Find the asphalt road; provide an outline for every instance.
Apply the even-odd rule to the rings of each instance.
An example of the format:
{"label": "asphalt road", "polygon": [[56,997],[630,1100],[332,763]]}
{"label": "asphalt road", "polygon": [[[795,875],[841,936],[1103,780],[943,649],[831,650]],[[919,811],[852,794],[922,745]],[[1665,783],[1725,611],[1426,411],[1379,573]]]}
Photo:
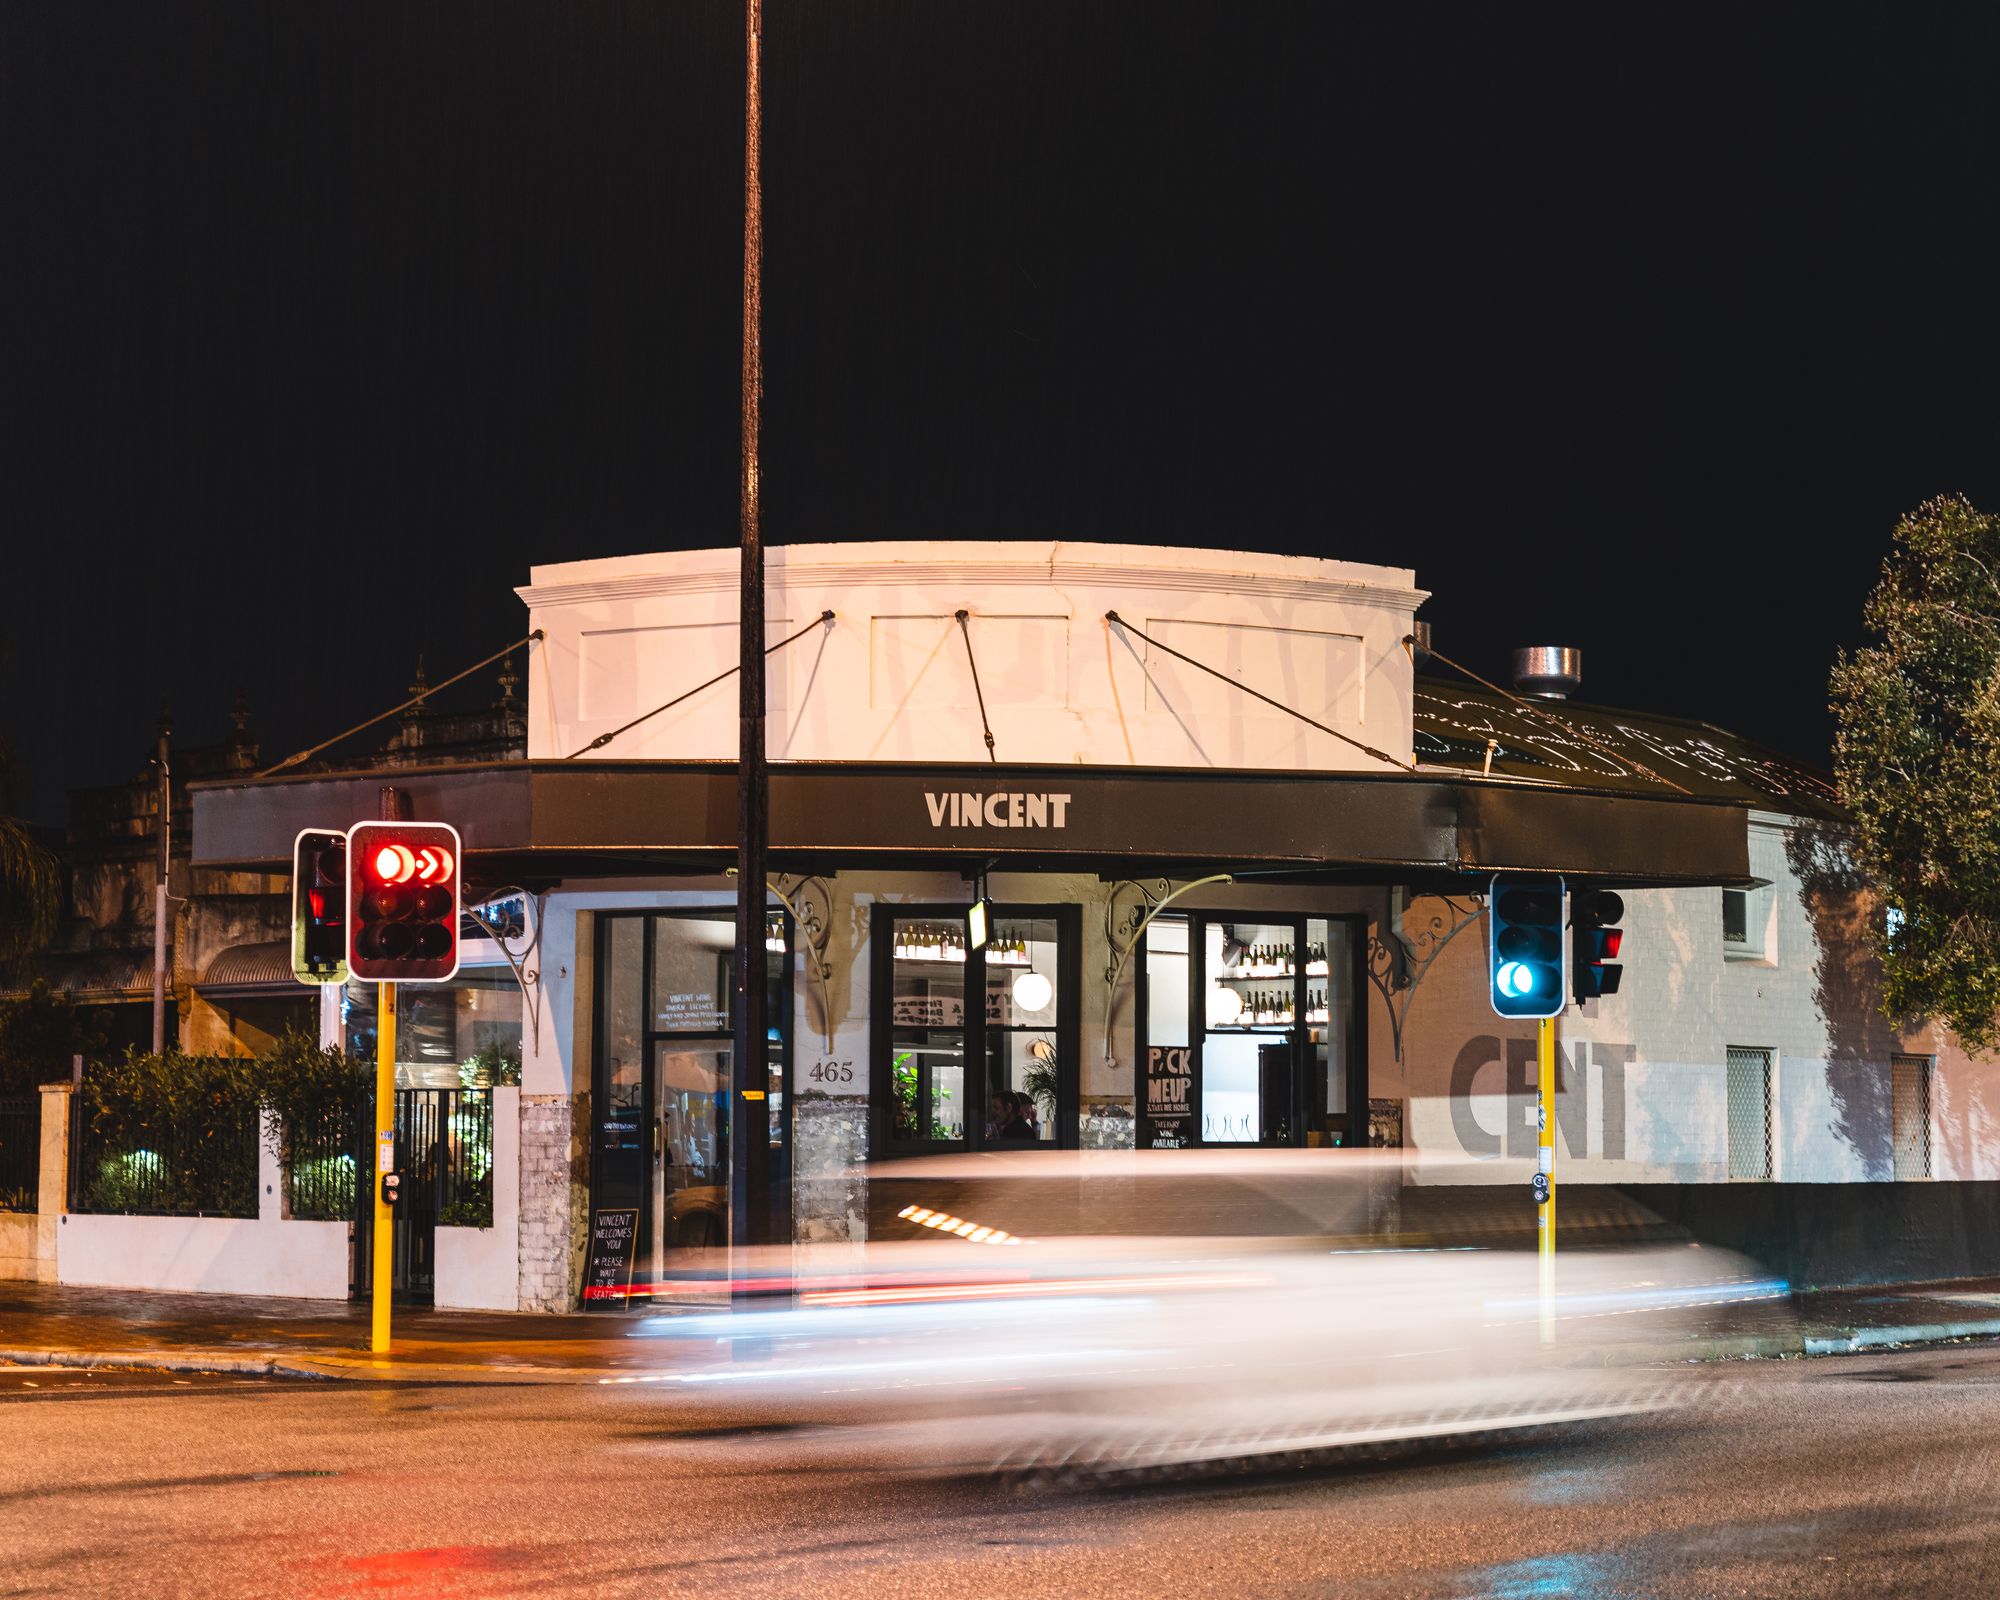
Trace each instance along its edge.
{"label": "asphalt road", "polygon": [[807,1468],[786,1434],[735,1434],[725,1413],[691,1411],[650,1391],[582,1386],[388,1386],[5,1371],[0,1384],[0,1596],[688,1595],[693,1596],[1316,1596],[1973,1596],[2000,1593],[2000,1346],[1732,1366],[1692,1409],[1532,1444],[1272,1476],[1118,1488],[1048,1488],[900,1474],[891,1462],[834,1471]]}

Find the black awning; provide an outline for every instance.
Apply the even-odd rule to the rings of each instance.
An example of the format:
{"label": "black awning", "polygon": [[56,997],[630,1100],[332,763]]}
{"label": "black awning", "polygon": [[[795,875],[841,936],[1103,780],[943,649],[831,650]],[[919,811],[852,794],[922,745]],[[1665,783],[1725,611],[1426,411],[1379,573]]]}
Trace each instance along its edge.
{"label": "black awning", "polygon": [[1566,700],[1528,705],[1486,687],[1419,675],[1413,687],[1413,748],[1421,770],[1478,774],[1589,792],[1691,797],[1800,816],[1837,820],[1845,817],[1830,775],[1711,725],[1656,714]]}
{"label": "black awning", "polygon": [[[1457,777],[1042,766],[919,766],[904,764],[778,764],[770,770],[770,854],[775,867],[991,863],[1004,867],[1129,872],[1203,867],[1406,883],[1461,883],[1499,871],[1557,870],[1633,886],[1748,882],[1746,811],[1742,805],[1695,798],[1591,793]],[[732,763],[518,762],[397,771],[392,777],[422,819],[453,822],[465,843],[469,874],[484,881],[719,870],[735,856],[736,778]],[[303,828],[342,828],[377,815],[384,772],[193,785],[195,866],[266,867],[289,862],[294,837]]]}

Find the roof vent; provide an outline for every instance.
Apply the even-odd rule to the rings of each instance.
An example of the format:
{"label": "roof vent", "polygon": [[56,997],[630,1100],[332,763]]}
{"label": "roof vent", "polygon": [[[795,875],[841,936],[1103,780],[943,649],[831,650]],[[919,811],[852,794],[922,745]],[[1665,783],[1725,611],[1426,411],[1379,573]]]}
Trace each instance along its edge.
{"label": "roof vent", "polygon": [[1546,699],[1564,699],[1581,687],[1581,651],[1575,648],[1542,646],[1516,649],[1513,653],[1513,682],[1517,692],[1530,697]]}

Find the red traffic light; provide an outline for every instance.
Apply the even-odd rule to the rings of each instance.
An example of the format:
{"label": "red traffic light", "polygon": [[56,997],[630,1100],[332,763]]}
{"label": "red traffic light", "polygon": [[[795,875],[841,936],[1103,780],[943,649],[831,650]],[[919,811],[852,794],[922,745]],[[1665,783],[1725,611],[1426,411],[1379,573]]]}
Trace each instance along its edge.
{"label": "red traffic light", "polygon": [[295,838],[292,875],[291,962],[295,978],[306,984],[344,983],[349,975],[346,963],[346,835],[326,829],[306,829]]}
{"label": "red traffic light", "polygon": [[458,927],[460,910],[459,839],[454,829],[442,823],[382,822],[357,824],[348,834],[348,858],[351,864],[348,964],[354,976],[375,981],[443,983],[455,974],[458,962]]}
{"label": "red traffic light", "polygon": [[1624,915],[1623,899],[1611,890],[1580,891],[1574,901],[1572,920],[1572,993],[1579,1004],[1619,992],[1623,969],[1618,963],[1624,930],[1612,925]]}

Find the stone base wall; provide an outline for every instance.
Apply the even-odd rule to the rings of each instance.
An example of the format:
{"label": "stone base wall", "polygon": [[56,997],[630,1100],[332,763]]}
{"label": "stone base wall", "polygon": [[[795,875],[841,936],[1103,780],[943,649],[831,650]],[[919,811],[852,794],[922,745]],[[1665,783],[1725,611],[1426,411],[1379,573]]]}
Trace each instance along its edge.
{"label": "stone base wall", "polygon": [[795,1102],[793,1134],[794,1188],[794,1240],[801,1244],[859,1242],[867,1238],[867,1182],[863,1173],[868,1147],[868,1108],[865,1101],[804,1093]]}
{"label": "stone base wall", "polygon": [[588,1096],[521,1095],[518,1302],[522,1310],[567,1311],[576,1306],[588,1227]]}

